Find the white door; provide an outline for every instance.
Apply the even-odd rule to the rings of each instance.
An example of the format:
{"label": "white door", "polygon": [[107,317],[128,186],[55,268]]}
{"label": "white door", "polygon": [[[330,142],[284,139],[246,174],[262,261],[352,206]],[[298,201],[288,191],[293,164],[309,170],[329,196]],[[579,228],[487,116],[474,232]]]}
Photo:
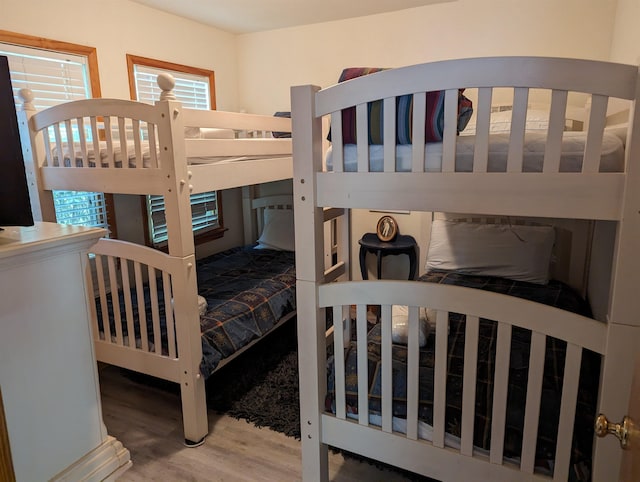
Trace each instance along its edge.
{"label": "white door", "polygon": [[623,482],[635,482],[640,481],[640,362],[640,353],[635,358],[635,363],[633,379],[627,415],[618,423],[606,419],[606,414],[602,414],[597,418],[595,430],[597,435],[602,437],[610,434],[617,437],[620,441],[622,453],[622,459],[619,477],[619,480]]}

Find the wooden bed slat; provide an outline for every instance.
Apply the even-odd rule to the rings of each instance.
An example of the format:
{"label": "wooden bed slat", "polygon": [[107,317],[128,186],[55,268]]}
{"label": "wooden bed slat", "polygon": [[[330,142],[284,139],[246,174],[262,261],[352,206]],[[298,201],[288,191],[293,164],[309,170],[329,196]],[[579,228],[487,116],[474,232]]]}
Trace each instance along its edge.
{"label": "wooden bed slat", "polygon": [[342,306],[333,306],[333,313],[334,341],[334,354],[335,394],[336,416],[341,419],[345,419],[346,417],[345,373],[344,340],[343,317],[343,310]]}
{"label": "wooden bed slat", "polygon": [[79,116],[76,120],[78,129],[80,144],[80,148],[82,157],[81,162],[82,160],[82,167],[86,167],[89,165],[87,143],[84,122],[84,118]]}
{"label": "wooden bed slat", "polygon": [[385,98],[383,102],[384,115],[383,124],[384,137],[383,141],[384,145],[384,172],[394,172],[396,163],[395,159],[396,143],[396,97],[391,98]]}
{"label": "wooden bed slat", "polygon": [[367,334],[368,330],[367,321],[367,305],[358,304],[356,310],[357,351],[358,355],[357,361],[358,383],[358,423],[365,426],[369,426],[368,383],[365,382],[368,380],[368,345]]}
{"label": "wooden bed slat", "polygon": [[442,146],[443,151],[442,164],[442,172],[455,172],[455,167],[457,128],[458,100],[458,89],[448,89],[445,91],[444,110],[444,128]]}
{"label": "wooden bed slat", "polygon": [[507,172],[522,172],[524,141],[524,136],[526,124],[526,115],[528,100],[529,88],[514,88],[513,111],[512,110],[511,130],[509,138],[509,143],[507,165]]}
{"label": "wooden bed slat", "polygon": [[493,398],[491,432],[490,462],[496,464],[502,464],[503,460],[508,388],[512,326],[507,323],[499,322],[498,327],[496,346],[496,351]]}
{"label": "wooden bed slat", "polygon": [[165,320],[167,333],[168,355],[171,358],[177,358],[174,316],[174,310],[173,303],[169,304],[165,300],[173,300],[171,279],[169,275],[165,270],[162,274],[164,296],[165,304],[164,302]]}
{"label": "wooden bed slat", "polygon": [[478,356],[479,324],[479,317],[467,315],[465,326],[464,362],[463,377],[463,389],[461,431],[461,454],[469,456],[473,456],[473,446],[475,411],[476,388]]}
{"label": "wooden bed slat", "polygon": [[433,424],[433,444],[437,447],[444,447],[446,396],[447,374],[448,365],[447,361],[448,357],[448,312],[444,311],[437,311],[436,320],[435,362],[434,377]]}
{"label": "wooden bed slat", "polygon": [[491,110],[491,102],[493,93],[493,89],[489,88],[479,88],[476,115],[476,137],[474,149],[474,155],[473,172],[487,172],[488,161],[489,133]]}
{"label": "wooden bed slat", "polygon": [[94,161],[95,167],[100,168],[102,167],[102,163],[100,157],[100,132],[98,126],[97,119],[94,115],[90,117],[91,133],[91,138],[93,142]]}
{"label": "wooden bed slat", "polygon": [[128,346],[131,348],[136,348],[135,331],[133,312],[133,307],[131,293],[129,274],[129,261],[125,259],[121,259],[122,288],[127,326],[128,338]]}
{"label": "wooden bed slat", "polygon": [[144,282],[142,274],[142,265],[138,262],[134,262],[134,270],[136,294],[136,298],[138,313],[138,325],[140,330],[141,344],[142,350],[149,353],[149,340],[146,319],[146,309],[144,297]]}
{"label": "wooden bed slat", "polygon": [[603,136],[606,119],[606,114],[608,102],[608,97],[594,94],[592,98],[589,120],[587,140],[585,147],[585,152],[582,171],[585,173],[595,173],[599,171]]}
{"label": "wooden bed slat", "polygon": [[559,172],[562,144],[563,133],[565,121],[568,91],[554,90],[552,92],[550,116],[543,165],[543,172]]}
{"label": "wooden bed slat", "polygon": [[96,272],[98,287],[99,297],[101,309],[104,338],[105,342],[111,343],[111,330],[109,322],[109,315],[106,290],[104,280],[105,279],[103,267],[103,256],[97,254],[95,259],[96,267]]}
{"label": "wooden bed slat", "polygon": [[342,110],[331,114],[331,133],[333,164],[333,168],[334,172],[344,172],[343,140],[342,131]]}
{"label": "wooden bed slat", "polygon": [[382,337],[381,348],[381,359],[382,365],[381,372],[382,412],[382,430],[385,432],[392,432],[393,413],[392,409],[393,395],[392,384],[393,386],[392,376],[393,372],[392,367],[392,330],[391,305],[381,305],[381,333]]}
{"label": "wooden bed slat", "polygon": [[407,438],[414,440],[418,440],[418,413],[419,389],[419,308],[411,305],[408,310],[409,314],[409,323],[407,349],[408,349],[407,362]]}
{"label": "wooden bed slat", "polygon": [[[118,345],[123,345],[123,338],[122,319],[120,307],[120,299],[118,289],[119,284],[117,280],[116,264],[113,256],[107,256],[108,277],[112,303],[113,318],[115,326],[115,343]],[[102,323],[109,324],[106,320]]]}
{"label": "wooden bed slat", "polygon": [[369,146],[368,141],[369,137],[368,132],[368,108],[366,103],[364,104],[360,104],[356,106],[356,124],[358,171],[361,172],[369,172],[369,167],[368,159],[369,157]]}
{"label": "wooden bed slat", "polygon": [[563,379],[562,398],[560,410],[558,433],[556,452],[554,460],[554,480],[561,481],[568,480],[569,475],[571,452],[571,447],[574,430],[574,423],[576,411],[582,354],[582,350],[579,346],[572,344],[567,344],[567,348],[565,362]]}
{"label": "wooden bed slat", "polygon": [[137,168],[143,168],[144,166],[142,150],[141,141],[140,121],[136,119],[133,119],[132,122],[133,138],[134,144],[135,160],[135,164]]}
{"label": "wooden bed slat", "polygon": [[[114,156],[113,134],[112,129],[110,116],[104,116],[103,120],[104,126],[104,133],[106,144],[106,152],[107,156],[106,161],[106,167],[115,167]],[[102,158],[101,160],[100,150],[98,149],[95,153],[96,163],[102,164]],[[126,167],[124,163],[123,162],[123,166]]]}
{"label": "wooden bed slat", "polygon": [[424,172],[424,159],[425,153],[422,147],[425,142],[426,103],[426,92],[419,92],[414,94],[413,99],[412,130],[412,172]]}
{"label": "wooden bed slat", "polygon": [[[148,274],[148,283],[149,295],[151,303],[151,308],[153,336],[154,350],[156,354],[162,354],[162,341],[159,312],[159,302],[157,294],[158,292],[157,285],[156,270],[151,266],[147,266]],[[141,323],[145,322],[141,318]]]}
{"label": "wooden bed slat", "polygon": [[529,365],[523,436],[521,467],[522,471],[529,474],[533,473],[534,467],[537,435],[540,411],[540,406],[544,368],[544,362],[546,347],[546,335],[536,332],[532,332]]}

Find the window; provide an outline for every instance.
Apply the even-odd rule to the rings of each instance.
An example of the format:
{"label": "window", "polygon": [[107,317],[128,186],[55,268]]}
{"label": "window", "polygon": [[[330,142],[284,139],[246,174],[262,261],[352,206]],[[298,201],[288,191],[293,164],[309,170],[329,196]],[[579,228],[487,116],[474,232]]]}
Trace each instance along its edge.
{"label": "window", "polygon": [[[185,107],[195,109],[215,109],[214,80],[214,73],[210,71],[131,55],[127,55],[130,89],[132,98],[144,102],[153,103],[160,98],[161,91],[156,82],[157,75],[163,72],[172,73],[176,82],[174,93],[176,97]],[[223,232],[220,195],[215,191],[191,195],[192,222],[195,244],[221,237]],[[165,245],[168,239],[163,196],[147,195],[145,205],[149,243],[156,247]]]}
{"label": "window", "polygon": [[[23,35],[0,30],[0,54],[8,57],[15,100],[18,104],[17,92],[22,88],[30,88],[34,93],[34,103],[37,111],[68,101],[100,96],[100,90],[97,66],[97,56],[94,48]],[[115,222],[111,215],[113,211],[113,195],[101,193],[68,191],[53,191],[54,204],[57,223],[102,227],[110,231],[110,236],[115,237]]]}

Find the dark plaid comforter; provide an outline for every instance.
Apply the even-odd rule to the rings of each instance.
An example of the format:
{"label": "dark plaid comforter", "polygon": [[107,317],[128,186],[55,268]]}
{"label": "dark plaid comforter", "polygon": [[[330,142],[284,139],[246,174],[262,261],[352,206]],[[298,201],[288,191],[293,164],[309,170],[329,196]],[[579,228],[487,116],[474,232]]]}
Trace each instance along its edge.
{"label": "dark plaid comforter", "polygon": [[[553,280],[546,286],[481,276],[470,276],[440,271],[433,271],[421,276],[420,281],[457,285],[482,289],[524,298],[589,316],[590,308],[570,287]],[[547,337],[546,356],[536,458],[538,467],[550,466],[554,458],[561,397],[566,343]],[[531,332],[513,326],[509,379],[507,421],[505,440],[505,457],[520,457],[524,417]],[[497,322],[480,319],[474,436],[474,446],[490,449],[493,378],[495,367],[495,344],[497,336]],[[590,465],[600,360],[599,355],[585,349],[583,356],[573,446],[572,463],[588,472]],[[449,319],[447,391],[446,396],[446,432],[460,437],[464,356],[465,319],[462,315],[451,313]],[[432,425],[433,415],[433,390],[435,343],[435,330],[431,331],[420,353],[419,388],[419,419]],[[381,343],[380,324],[376,324],[368,332],[369,408],[374,413],[381,413]],[[406,346],[393,345],[393,415],[406,418]],[[357,413],[357,346],[353,341],[346,352],[347,413]],[[327,408],[334,411],[333,372],[330,358]]]}
{"label": "dark plaid comforter", "polygon": [[210,376],[220,361],[255,339],[264,335],[285,315],[296,310],[295,293],[296,277],[294,263],[295,256],[293,252],[259,249],[248,246],[231,249],[197,261],[198,292],[207,300],[208,308],[201,320],[203,355],[201,370],[205,377]]}
{"label": "dark plaid comforter", "polygon": [[[254,249],[251,245],[229,249],[197,261],[197,277],[199,294],[207,300],[207,312],[200,317],[203,356],[200,368],[206,379],[212,374],[221,360],[231,355],[252,341],[265,335],[282,317],[296,310],[295,289],[296,278],[294,264],[295,256],[293,252],[264,249]],[[147,285],[144,294],[149,344],[161,343],[162,353],[167,353],[168,340],[165,319],[164,289],[162,279],[157,278],[161,340],[154,340],[152,334],[151,299]],[[110,320],[111,334],[115,333],[112,296],[107,296],[107,311]],[[123,335],[127,337],[126,313],[123,296],[119,293]],[[139,317],[137,307],[133,306],[133,318],[136,322],[135,343],[140,346],[141,333],[137,321]],[[102,333],[102,312],[100,300],[96,298],[96,303],[99,329]],[[132,299],[136,299],[135,288],[132,288]]]}

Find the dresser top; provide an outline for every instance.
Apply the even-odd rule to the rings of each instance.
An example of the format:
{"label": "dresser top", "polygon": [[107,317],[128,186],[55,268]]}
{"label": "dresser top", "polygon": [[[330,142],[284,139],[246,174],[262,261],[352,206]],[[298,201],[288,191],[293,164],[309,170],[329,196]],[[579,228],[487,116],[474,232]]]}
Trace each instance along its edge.
{"label": "dresser top", "polygon": [[99,228],[67,225],[45,222],[36,222],[33,226],[25,227],[4,227],[0,233],[0,259],[6,258],[73,243],[96,240],[106,234],[106,230]]}

